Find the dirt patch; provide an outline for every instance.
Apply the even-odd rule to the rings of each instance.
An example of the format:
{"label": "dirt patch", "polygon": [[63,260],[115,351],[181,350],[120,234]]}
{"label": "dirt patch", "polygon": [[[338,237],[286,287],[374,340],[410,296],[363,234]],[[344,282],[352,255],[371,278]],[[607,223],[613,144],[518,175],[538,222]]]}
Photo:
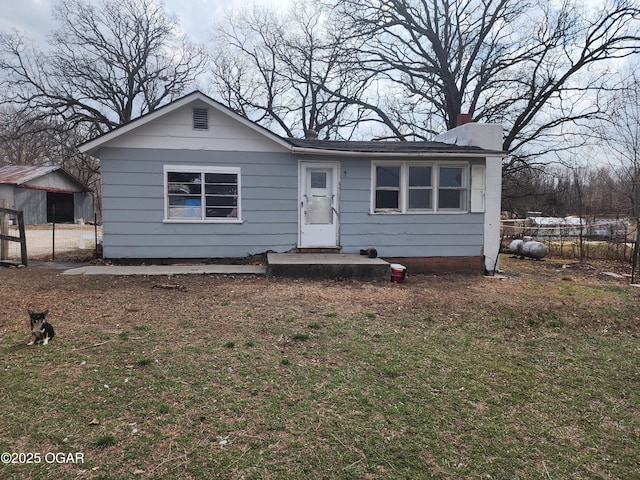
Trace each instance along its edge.
{"label": "dirt patch", "polygon": [[[223,336],[234,319],[249,314],[254,318],[321,317],[329,312],[351,315],[367,313],[390,316],[404,309],[428,309],[432,317],[452,319],[471,310],[493,315],[503,311],[526,312],[552,312],[565,323],[579,324],[585,328],[598,328],[600,320],[587,312],[616,308],[607,297],[606,288],[623,288],[629,290],[629,295],[640,295],[640,290],[629,287],[627,278],[614,278],[603,273],[613,271],[625,275],[629,269],[623,263],[581,264],[552,260],[538,262],[504,257],[502,261],[502,279],[483,277],[479,275],[410,275],[405,283],[319,280],[304,280],[231,275],[158,277],[122,277],[108,276],[76,277],[62,276],[59,269],[32,267],[21,269],[0,269],[0,302],[4,307],[0,313],[0,327],[12,329],[23,328],[24,313],[29,305],[50,309],[52,316],[72,331],[83,330],[85,319],[101,319],[101,324],[125,325],[147,323],[149,318],[165,319],[177,316],[199,316],[197,312],[224,305],[224,314],[231,320],[216,327]],[[635,330],[640,322],[633,313],[626,312],[624,328]],[[580,292],[598,287],[600,294],[584,298]],[[159,289],[157,284],[175,284],[175,289]],[[64,260],[84,260],[72,254]],[[575,294],[566,294],[571,289],[577,290]]]}

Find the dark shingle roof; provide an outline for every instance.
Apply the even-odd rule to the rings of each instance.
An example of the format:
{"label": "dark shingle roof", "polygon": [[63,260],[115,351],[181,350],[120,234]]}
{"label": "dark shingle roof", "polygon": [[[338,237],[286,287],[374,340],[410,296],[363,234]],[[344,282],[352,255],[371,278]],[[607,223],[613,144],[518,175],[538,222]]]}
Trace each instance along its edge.
{"label": "dark shingle roof", "polygon": [[449,154],[453,153],[466,154],[485,154],[489,155],[494,154],[504,154],[500,151],[486,150],[476,146],[463,146],[441,142],[429,141],[414,142],[398,141],[341,141],[298,139],[288,138],[285,140],[295,147],[313,150],[321,150],[343,152],[399,154],[404,154],[413,153],[418,154],[422,153],[427,154]]}

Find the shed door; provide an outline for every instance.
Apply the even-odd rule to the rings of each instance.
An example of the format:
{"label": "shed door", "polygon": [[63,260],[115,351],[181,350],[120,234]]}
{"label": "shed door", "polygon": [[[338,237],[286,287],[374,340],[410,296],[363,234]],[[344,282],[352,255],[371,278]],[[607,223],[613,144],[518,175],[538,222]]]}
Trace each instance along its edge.
{"label": "shed door", "polygon": [[47,223],[74,223],[74,195],[70,193],[47,192]]}
{"label": "shed door", "polygon": [[299,247],[338,247],[339,217],[339,164],[333,162],[313,163],[302,162],[300,168],[300,211],[299,220],[300,228]]}

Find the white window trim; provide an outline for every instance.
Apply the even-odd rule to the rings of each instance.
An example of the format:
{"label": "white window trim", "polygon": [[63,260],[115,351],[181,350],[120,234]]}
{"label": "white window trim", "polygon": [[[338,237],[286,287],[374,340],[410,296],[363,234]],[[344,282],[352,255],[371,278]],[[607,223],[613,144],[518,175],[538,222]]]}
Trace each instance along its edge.
{"label": "white window trim", "polygon": [[[387,215],[391,214],[395,215],[450,214],[466,214],[470,212],[469,202],[470,200],[470,166],[469,162],[461,161],[372,161],[371,166],[370,214],[375,215]],[[439,169],[442,167],[463,167],[463,188],[464,194],[463,202],[464,208],[458,209],[447,209],[439,208],[438,203],[439,179]],[[400,167],[400,178],[399,209],[376,209],[376,168],[379,166],[391,166]],[[432,168],[432,183],[431,187],[432,197],[432,209],[408,209],[409,175],[409,167],[413,166],[428,166]]]}
{"label": "white window trim", "polygon": [[[212,223],[235,224],[243,223],[242,217],[241,198],[241,169],[238,167],[179,165],[163,165],[163,188],[164,206],[163,223],[189,223],[193,224]],[[231,217],[209,218],[204,217],[200,218],[169,218],[168,185],[168,172],[201,173],[211,173],[236,174],[238,180],[237,211],[237,217]],[[203,215],[206,210],[203,207]]]}
{"label": "white window trim", "polygon": [[471,166],[471,172],[470,179],[471,183],[470,192],[471,197],[470,200],[470,213],[481,213],[485,212],[486,182],[486,169],[485,165],[475,164]]}

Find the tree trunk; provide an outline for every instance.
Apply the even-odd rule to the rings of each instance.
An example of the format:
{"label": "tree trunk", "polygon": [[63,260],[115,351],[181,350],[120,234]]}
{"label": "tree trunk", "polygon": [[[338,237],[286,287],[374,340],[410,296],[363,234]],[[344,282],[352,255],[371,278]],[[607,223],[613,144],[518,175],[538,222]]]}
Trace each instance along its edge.
{"label": "tree trunk", "polygon": [[638,246],[639,236],[640,218],[636,218],[635,223],[636,231],[632,257],[632,265],[631,284],[635,284],[636,275],[638,260]]}

